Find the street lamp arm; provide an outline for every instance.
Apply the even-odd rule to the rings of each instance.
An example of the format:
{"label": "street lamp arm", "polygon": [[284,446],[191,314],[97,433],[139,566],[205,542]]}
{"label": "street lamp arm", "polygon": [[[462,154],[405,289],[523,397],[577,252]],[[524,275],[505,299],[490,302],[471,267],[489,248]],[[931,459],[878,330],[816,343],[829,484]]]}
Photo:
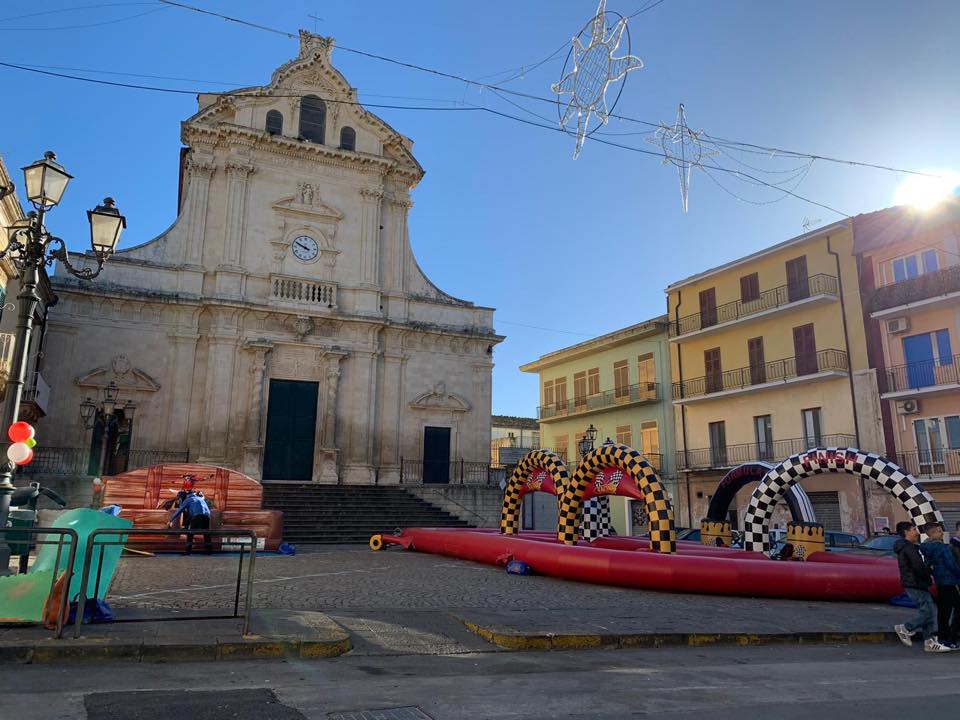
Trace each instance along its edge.
{"label": "street lamp arm", "polygon": [[106,257],[100,253],[96,253],[97,265],[96,269],[86,268],[77,268],[70,263],[66,246],[63,240],[54,236],[50,236],[49,245],[55,243],[60,246],[50,250],[49,254],[46,260],[46,264],[49,265],[56,261],[61,262],[70,273],[81,280],[90,280],[98,276],[103,268]]}

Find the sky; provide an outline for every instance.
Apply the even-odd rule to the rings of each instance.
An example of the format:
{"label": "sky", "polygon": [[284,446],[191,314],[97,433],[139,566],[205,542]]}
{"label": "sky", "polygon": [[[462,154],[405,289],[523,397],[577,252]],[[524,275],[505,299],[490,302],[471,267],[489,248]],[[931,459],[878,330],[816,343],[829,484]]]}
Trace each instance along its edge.
{"label": "sky", "polygon": [[[843,215],[725,173],[692,171],[688,213],[682,212],[677,171],[660,158],[588,140],[576,161],[572,136],[483,112],[369,108],[411,139],[426,176],[414,192],[409,234],[419,264],[437,286],[455,296],[496,309],[495,329],[508,338],[494,350],[493,412],[535,416],[538,380],[517,367],[549,352],[664,313],[667,284],[838,219]],[[672,123],[682,102],[690,127],[715,137],[904,169],[960,168],[959,3],[949,0],[666,0],[629,21],[631,50],[646,65],[609,91],[621,94],[615,113],[650,123]],[[47,225],[74,250],[89,243],[85,211],[112,195],[129,222],[121,247],[149,241],[175,220],[180,122],[196,112],[195,93],[268,83],[271,71],[298,53],[297,40],[150,1],[6,0],[0,4],[0,61],[104,80],[192,91],[182,94],[109,87],[0,67],[4,110],[0,118],[0,153],[21,187],[19,169],[52,148],[75,179]],[[494,83],[546,99],[564,71],[565,51],[534,69],[527,69],[564,47],[597,11],[595,0],[375,1],[192,0],[191,4],[293,33],[302,28],[336,38],[337,45]],[[557,123],[556,105],[509,95],[512,105],[493,92],[337,49],[332,58],[366,103],[460,108],[484,107],[538,123]],[[732,151],[705,161],[769,182],[787,181],[795,193],[850,215],[889,206],[905,174],[816,160],[812,165],[776,154]],[[656,152],[649,125],[613,118],[597,138]],[[607,10],[629,16],[654,0],[608,0]]]}

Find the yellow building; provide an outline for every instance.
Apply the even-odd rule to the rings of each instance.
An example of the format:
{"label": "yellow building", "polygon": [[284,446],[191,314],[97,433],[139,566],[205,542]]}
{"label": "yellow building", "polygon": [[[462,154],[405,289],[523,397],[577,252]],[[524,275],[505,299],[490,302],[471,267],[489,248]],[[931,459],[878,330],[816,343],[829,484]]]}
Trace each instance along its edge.
{"label": "yellow building", "polygon": [[[580,459],[579,444],[590,425],[596,429],[596,446],[607,440],[628,445],[640,450],[659,473],[669,491],[673,488],[673,420],[669,404],[669,352],[667,346],[666,316],[661,316],[545,355],[520,367],[524,372],[539,373],[540,405],[538,412],[541,443],[565,459],[572,471]],[[614,527],[621,534],[634,531],[632,518],[641,514],[628,512],[629,504],[625,498],[611,498],[611,510]]]}
{"label": "yellow building", "polygon": [[[673,404],[676,423],[676,466],[681,476],[675,506],[679,524],[698,526],[720,479],[734,466],[754,460],[775,462],[815,446],[852,446],[871,451],[884,451],[875,373],[869,365],[850,221],[841,221],[669,285],[667,291]],[[888,515],[889,499],[845,475],[823,474],[802,483],[826,529],[864,533],[870,517]],[[745,489],[730,512],[734,528],[738,527],[750,495]]]}
{"label": "yellow building", "polygon": [[[872,364],[877,368],[887,446],[885,452],[924,484],[933,494],[951,532],[960,516],[960,201],[953,201],[924,212],[898,206],[854,218],[855,250],[860,259],[862,288],[869,314],[868,331]],[[890,520],[902,518],[903,512]]]}

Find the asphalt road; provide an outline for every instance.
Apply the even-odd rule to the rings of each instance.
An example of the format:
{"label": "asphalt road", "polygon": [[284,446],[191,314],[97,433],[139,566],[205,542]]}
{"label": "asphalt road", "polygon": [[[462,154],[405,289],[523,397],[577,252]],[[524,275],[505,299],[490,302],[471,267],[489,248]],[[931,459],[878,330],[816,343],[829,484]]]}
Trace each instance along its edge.
{"label": "asphalt road", "polygon": [[[657,650],[531,653],[486,652],[450,655],[346,656],[331,660],[170,665],[138,664],[7,667],[0,675],[1,716],[25,720],[150,720],[174,717],[194,720],[403,719],[522,718],[532,720],[562,718],[605,720],[651,716],[668,720],[750,720],[754,718],[841,720],[862,716],[877,720],[911,717],[956,717],[960,703],[960,654],[924,655],[918,647],[885,646],[673,648]],[[394,711],[363,715],[362,711]]]}

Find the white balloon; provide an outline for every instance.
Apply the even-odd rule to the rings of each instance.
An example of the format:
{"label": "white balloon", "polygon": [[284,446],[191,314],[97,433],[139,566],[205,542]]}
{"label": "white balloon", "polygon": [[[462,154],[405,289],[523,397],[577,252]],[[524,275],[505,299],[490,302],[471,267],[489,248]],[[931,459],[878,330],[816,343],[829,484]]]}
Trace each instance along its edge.
{"label": "white balloon", "polygon": [[33,454],[31,449],[25,442],[18,442],[10,445],[7,450],[7,457],[16,464],[22,464],[28,461]]}

